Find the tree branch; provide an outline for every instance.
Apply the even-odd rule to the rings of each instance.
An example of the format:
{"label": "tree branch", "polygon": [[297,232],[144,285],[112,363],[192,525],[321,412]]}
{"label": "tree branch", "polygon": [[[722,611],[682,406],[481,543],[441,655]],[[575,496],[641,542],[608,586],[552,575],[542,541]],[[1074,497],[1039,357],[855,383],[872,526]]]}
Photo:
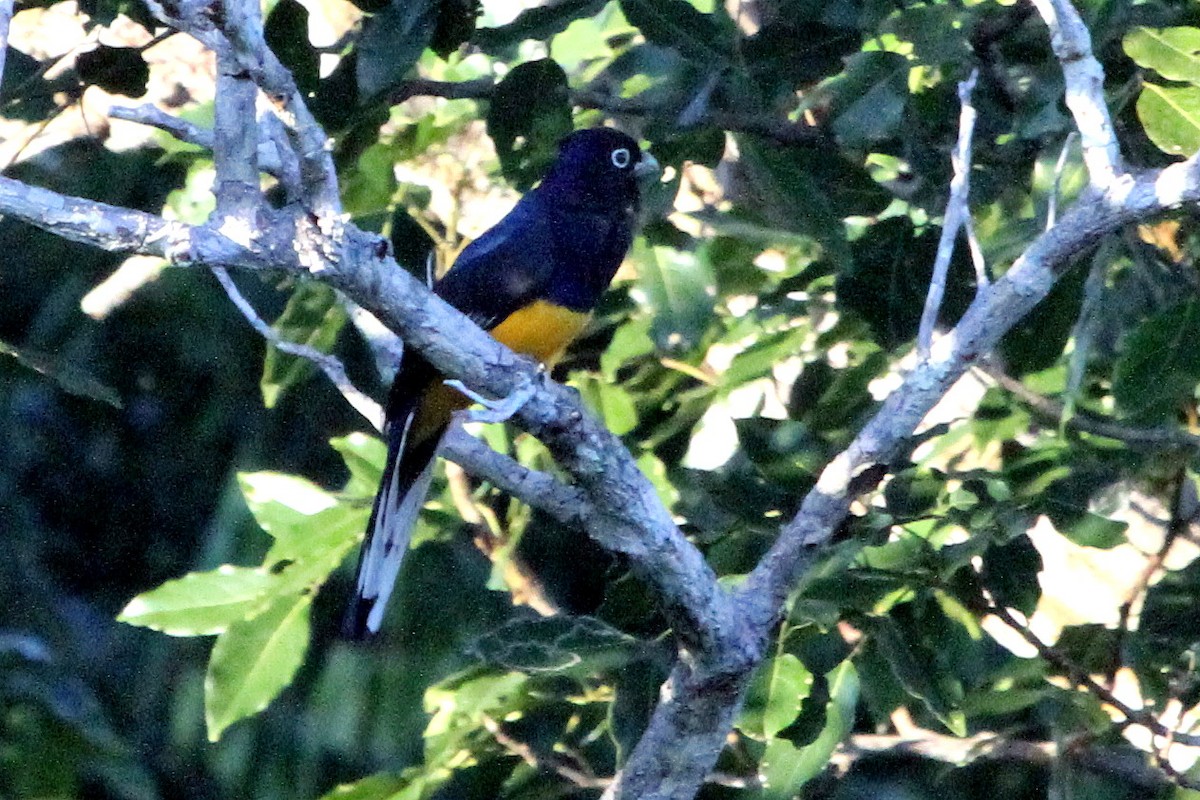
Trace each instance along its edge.
{"label": "tree branch", "polygon": [[594,505],[584,523],[589,534],[608,549],[628,554],[636,572],[663,598],[664,608],[686,649],[717,659],[755,662],[763,646],[763,633],[751,635],[735,620],[727,595],[702,557],[677,528],[652,487],[618,439],[582,408],[576,394],[541,374],[531,361],[517,356],[395,264],[381,238],[345,224],[336,239],[325,236],[306,216],[273,215],[253,249],[240,246],[207,226],[192,226],[27,186],[0,177],[0,210],[44,229],[109,250],[162,256],[178,265],[201,264],[314,273],[376,315],[447,375],[495,396],[505,396],[525,380],[539,388],[517,416],[524,426],[546,443]]}
{"label": "tree branch", "polygon": [[[1066,420],[1066,425],[1075,430],[1124,442],[1132,447],[1159,450],[1166,448],[1189,450],[1200,449],[1200,437],[1178,429],[1164,427],[1156,428],[1132,427],[1080,412],[1076,412]],[[985,361],[974,368],[1003,389],[1018,398],[1036,414],[1052,424],[1062,421],[1067,409],[1064,404],[1030,390],[1020,381],[1008,375],[995,365]]]}
{"label": "tree branch", "polygon": [[1111,691],[1081,669],[1058,650],[1042,641],[1028,626],[1021,623],[1010,610],[1002,606],[992,604],[989,611],[1033,646],[1041,657],[1066,674],[1069,679],[1115,709],[1127,723],[1143,727],[1155,736],[1163,738],[1167,741],[1192,746],[1200,746],[1200,735],[1170,729],[1145,708],[1134,708],[1120,699]]}
{"label": "tree branch", "polygon": [[347,402],[378,432],[383,429],[384,415],[381,406],[352,384],[341,362],[333,356],[306,345],[284,340],[277,331],[264,321],[241,293],[224,267],[215,267],[211,270],[233,304],[257,332],[272,345],[282,352],[308,360],[317,366],[327,377]]}
{"label": "tree branch", "polygon": [[[971,155],[972,141],[977,114],[970,100],[978,77],[978,70],[974,69],[968,78],[957,85],[961,109],[957,144],[952,154],[953,175],[930,284],[918,331],[918,353],[923,357],[928,355],[944,294],[947,276],[959,231],[970,218],[969,199],[969,180],[972,160]],[[983,291],[986,283],[978,282],[976,291]],[[978,277],[984,274],[978,266],[980,259],[976,259]],[[978,248],[977,243],[972,249],[973,254]]]}
{"label": "tree branch", "polygon": [[1098,192],[1104,191],[1127,174],[1104,97],[1104,71],[1092,52],[1090,34],[1070,0],[1032,0],[1050,32],[1052,48],[1063,70],[1066,88],[1065,101],[1072,114],[1081,137],[1084,161],[1088,168],[1091,190]]}
{"label": "tree branch", "polygon": [[[823,141],[827,135],[818,128],[794,123],[776,116],[750,116],[743,113],[730,113],[715,109],[710,109],[705,113],[689,121],[691,125],[710,124],[729,131],[758,135],[786,145],[809,144]],[[446,99],[466,99],[489,100],[495,89],[495,82],[489,76],[468,81],[441,81],[423,78],[414,78],[400,84],[389,94],[388,103],[396,105],[416,97],[438,97]],[[594,86],[571,91],[571,102],[578,107],[600,110],[615,116],[644,116],[655,109],[638,98],[622,98]]]}
{"label": "tree branch", "polygon": [[1002,336],[1043,298],[1069,266],[1073,257],[1091,248],[1103,235],[1184,202],[1200,199],[1200,163],[1195,157],[1166,168],[1116,179],[1106,192],[1079,201],[1053,229],[1043,232],[988,292],[976,297],[956,327],[935,343],[928,358],[919,361],[850,445],[822,473],[814,490],[806,497],[797,515],[784,527],[778,540],[739,590],[740,603],[752,606],[754,618],[773,619],[788,592],[846,515],[853,497],[850,492],[852,478],[876,464],[888,464],[930,409],[970,366],[977,363],[997,344]]}

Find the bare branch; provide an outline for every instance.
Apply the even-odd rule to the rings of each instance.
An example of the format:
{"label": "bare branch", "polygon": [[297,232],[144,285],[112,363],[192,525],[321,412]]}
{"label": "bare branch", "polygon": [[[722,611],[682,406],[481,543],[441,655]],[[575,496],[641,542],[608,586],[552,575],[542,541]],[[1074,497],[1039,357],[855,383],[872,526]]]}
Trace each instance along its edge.
{"label": "bare branch", "polygon": [[1127,723],[1145,728],[1154,735],[1170,741],[1191,746],[1200,746],[1200,735],[1171,730],[1145,708],[1134,708],[1120,699],[1110,690],[1084,671],[1058,650],[1042,641],[1028,626],[1019,621],[1009,608],[993,604],[988,611],[1002,621],[1035,648],[1040,656],[1063,672],[1076,684],[1082,687],[1117,711]]}
{"label": "bare branch", "polygon": [[376,431],[383,430],[383,410],[379,404],[355,387],[348,377],[340,360],[333,356],[306,345],[288,341],[279,336],[278,332],[263,320],[241,292],[223,267],[215,267],[212,271],[231,301],[243,316],[263,337],[280,351],[308,360],[320,368],[351,406],[362,415]]}
{"label": "bare branch", "polygon": [[[264,128],[263,135],[258,143],[256,159],[260,170],[279,179],[291,195],[299,185],[299,167],[295,157],[286,141],[286,133],[277,118],[269,114],[261,117],[260,122]],[[214,136],[212,131],[165,112],[150,104],[144,104],[136,107],[116,106],[109,108],[109,115],[113,118],[145,125],[159,129],[179,140],[211,151],[214,147]]]}
{"label": "bare branch", "polygon": [[[752,116],[742,113],[731,113],[709,108],[688,122],[693,125],[709,123],[726,130],[762,136],[782,144],[811,144],[825,139],[825,133],[818,128],[791,122],[774,115]],[[452,82],[417,78],[406,81],[395,88],[389,96],[389,103],[395,105],[419,96],[438,97],[449,99],[489,99],[494,92],[495,84],[491,78],[485,77],[468,81]],[[589,86],[571,92],[571,102],[580,107],[600,110],[615,116],[644,116],[656,109],[639,98],[623,98],[596,86]]]}
{"label": "bare branch", "polygon": [[520,757],[526,764],[537,769],[553,772],[576,786],[583,788],[602,788],[611,783],[611,779],[599,777],[587,769],[582,768],[558,753],[538,754],[530,744],[519,741],[507,733],[500,723],[485,714],[481,719],[485,728],[504,749],[513,755]]}
{"label": "bare branch", "polygon": [[[1183,430],[1168,427],[1150,428],[1127,426],[1105,419],[1077,412],[1066,420],[1066,424],[1074,430],[1120,441],[1133,447],[1157,450],[1168,448],[1187,450],[1200,449],[1200,437]],[[975,368],[1005,390],[1017,397],[1038,415],[1052,423],[1057,423],[1063,419],[1066,409],[1062,403],[1034,392],[993,364],[985,362]]]}
{"label": "bare branch", "polygon": [[[248,24],[243,17],[228,18],[225,13],[211,14],[210,0],[147,0],[147,4],[155,15],[167,24],[191,35],[217,54],[228,53],[235,57],[238,69],[260,88],[287,129],[292,146],[299,158],[301,179],[306,189],[305,202],[316,218],[316,226],[325,235],[338,234],[341,223],[341,206],[338,194],[336,173],[326,135],[310,112],[292,76],[266,45],[260,25]],[[219,30],[211,18],[220,18],[228,27]]]}
{"label": "bare branch", "polygon": [[276,265],[269,255],[253,251],[208,228],[166,220],[158,216],[80,198],[71,197],[28,185],[0,176],[0,212],[72,241],[90,245],[111,252],[136,253],[163,257],[177,265],[196,264],[264,268]]}
{"label": "bare branch", "polygon": [[1069,0],[1032,0],[1050,32],[1052,48],[1063,69],[1066,87],[1065,100],[1081,136],[1083,156],[1088,169],[1091,189],[1098,192],[1107,190],[1126,173],[1112,122],[1104,98],[1104,75],[1102,67],[1093,55],[1090,36],[1081,18]]}
{"label": "bare branch", "polygon": [[[234,48],[245,44],[245,37],[231,37],[217,52],[217,82],[215,100],[214,142],[213,149],[216,180],[215,189],[216,201],[215,218],[235,236],[244,235],[249,242],[256,235],[255,212],[261,201],[257,155],[259,137],[256,121],[257,88],[240,66],[245,54],[235,52]],[[261,27],[260,8],[256,2],[235,2],[223,5],[223,17],[227,30],[251,30]]]}
{"label": "bare branch", "polygon": [[1046,227],[1048,229],[1054,226],[1057,220],[1057,210],[1062,176],[1071,147],[1078,135],[1078,131],[1071,131],[1066,138],[1056,161],[1051,193],[1048,199]]}
{"label": "bare branch", "polygon": [[822,473],[814,490],[806,497],[797,515],[786,525],[777,541],[740,589],[741,602],[755,607],[753,614],[772,620],[793,584],[848,512],[853,478],[876,464],[887,464],[931,407],[970,366],[978,362],[997,344],[1002,336],[1046,295],[1077,254],[1085,252],[1104,236],[1135,220],[1141,219],[1200,196],[1200,161],[1195,157],[1158,171],[1151,171],[1114,182],[1104,194],[1094,194],[1077,203],[1054,228],[1040,235],[1002,278],[974,300],[957,326],[934,344],[928,357],[917,364],[850,445]]}
{"label": "bare branch", "polygon": [[[952,154],[953,175],[950,185],[950,191],[926,301],[920,322],[918,336],[918,352],[923,358],[928,354],[945,290],[947,276],[959,231],[970,217],[969,202],[969,180],[972,140],[977,114],[971,102],[971,96],[978,77],[978,69],[973,69],[968,78],[958,84],[958,95],[961,105],[957,144]],[[979,267],[982,253],[976,261],[978,275],[986,275]],[[977,283],[980,289],[987,284]]]}
{"label": "bare branch", "polygon": [[1017,761],[1035,765],[1050,765],[1062,757],[1092,774],[1113,778],[1154,792],[1169,788],[1174,778],[1165,771],[1147,763],[1144,755],[1128,746],[1103,746],[1080,741],[1042,742],[1007,738],[991,733],[981,733],[962,738],[919,728],[901,735],[887,734],[855,734],[840,747],[831,761],[844,771],[857,759],[874,754],[907,754],[955,765],[963,765],[983,761]]}
{"label": "bare branch", "polygon": [[582,527],[585,521],[594,514],[595,510],[583,491],[562,482],[548,474],[530,469],[491,448],[466,432],[459,425],[453,425],[443,439],[439,454],[459,464],[471,474],[487,480],[500,489],[548,513],[564,525]]}

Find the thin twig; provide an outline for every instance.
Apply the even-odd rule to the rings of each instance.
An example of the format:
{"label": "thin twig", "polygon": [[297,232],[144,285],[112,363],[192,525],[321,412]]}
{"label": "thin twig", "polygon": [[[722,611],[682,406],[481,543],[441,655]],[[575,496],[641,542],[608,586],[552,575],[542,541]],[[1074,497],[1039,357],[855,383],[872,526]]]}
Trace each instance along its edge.
{"label": "thin twig", "polygon": [[364,417],[378,432],[383,428],[383,411],[379,404],[355,387],[349,379],[341,362],[335,357],[309,346],[282,339],[276,330],[263,320],[237,287],[224,267],[213,267],[212,271],[233,304],[258,333],[281,352],[309,360],[321,369],[350,405]]}
{"label": "thin twig", "polygon": [[1124,641],[1129,631],[1130,618],[1134,607],[1147,591],[1152,580],[1162,568],[1172,548],[1191,526],[1196,504],[1196,490],[1186,470],[1180,468],[1174,477],[1175,484],[1171,502],[1170,517],[1165,529],[1161,546],[1147,561],[1133,587],[1120,607],[1116,641],[1113,651],[1119,655],[1106,677],[1108,687],[1113,689],[1118,669],[1123,663]]}
{"label": "thin twig", "polygon": [[1085,689],[1113,708],[1123,717],[1125,722],[1145,728],[1153,735],[1166,738],[1172,741],[1191,746],[1200,746],[1200,735],[1174,731],[1165,725],[1146,709],[1134,708],[1118,698],[1115,694],[1077,665],[1056,648],[1046,644],[1029,627],[1018,620],[1008,608],[992,603],[986,611],[1003,622],[1035,648],[1040,656],[1061,671],[1077,685]]}
{"label": "thin twig", "polygon": [[553,772],[576,786],[583,788],[604,788],[612,783],[612,778],[598,777],[589,769],[581,769],[556,753],[539,754],[528,744],[515,739],[504,730],[500,723],[487,715],[483,715],[481,719],[484,727],[507,752],[521,758],[528,765],[541,771]]}
{"label": "thin twig", "polygon": [[[971,148],[977,113],[971,101],[971,95],[978,77],[978,69],[973,69],[968,78],[957,85],[960,104],[959,132],[956,146],[951,157],[953,172],[948,200],[928,293],[920,322],[918,337],[918,353],[923,357],[928,355],[945,291],[948,272],[959,231],[970,214],[969,205],[969,175],[971,167]],[[976,267],[978,275],[987,275],[981,265],[982,257],[981,253]],[[982,290],[984,283],[979,283],[978,290]]]}
{"label": "thin twig", "polygon": [[[763,115],[754,116],[743,113],[732,113],[710,108],[702,115],[689,119],[689,125],[710,124],[726,130],[756,135],[787,145],[811,144],[823,141],[827,136],[822,130],[803,124],[794,123],[780,117]],[[488,100],[495,91],[495,82],[490,78],[486,77],[465,81],[440,81],[422,78],[415,78],[401,83],[389,95],[388,102],[393,105],[418,97],[437,97],[447,99],[465,99]],[[614,116],[645,116],[657,110],[656,106],[636,97],[623,98],[594,85],[571,91],[571,102],[578,107],[599,110]]]}
{"label": "thin twig", "polygon": [[1078,132],[1072,129],[1065,139],[1056,162],[1053,181],[1048,203],[1046,225],[1047,230],[1053,227],[1057,220],[1057,210],[1059,198],[1062,174],[1064,170],[1070,147],[1078,136]]}
{"label": "thin twig", "polygon": [[[214,145],[214,136],[212,130],[195,125],[181,118],[167,113],[150,104],[145,104],[138,106],[114,106],[109,109],[109,117],[156,128],[169,134],[179,141],[197,146],[211,151]],[[277,132],[282,133],[282,125],[274,115],[263,115],[264,136],[258,144],[257,153],[258,166],[263,172],[276,177],[290,190],[299,183],[299,169],[294,155],[284,141],[281,145],[277,138]]]}
{"label": "thin twig", "polygon": [[[1065,421],[1067,426],[1074,430],[1120,441],[1134,447],[1153,449],[1172,448],[1188,450],[1200,449],[1200,437],[1175,428],[1143,428],[1124,425],[1077,411]],[[986,376],[1002,388],[1017,397],[1033,411],[1048,421],[1057,423],[1063,420],[1066,409],[1062,403],[1033,391],[992,363],[984,362],[975,367],[977,372]]]}

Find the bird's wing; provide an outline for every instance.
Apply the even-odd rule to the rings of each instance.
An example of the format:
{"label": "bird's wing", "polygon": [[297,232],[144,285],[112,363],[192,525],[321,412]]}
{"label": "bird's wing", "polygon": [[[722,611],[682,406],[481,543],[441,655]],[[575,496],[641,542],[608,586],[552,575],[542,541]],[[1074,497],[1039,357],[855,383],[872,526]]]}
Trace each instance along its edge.
{"label": "bird's wing", "polygon": [[504,219],[465,248],[451,269],[435,286],[434,292],[488,331],[539,296],[554,272],[556,253],[554,242],[555,215],[546,208],[536,189],[524,197]]}

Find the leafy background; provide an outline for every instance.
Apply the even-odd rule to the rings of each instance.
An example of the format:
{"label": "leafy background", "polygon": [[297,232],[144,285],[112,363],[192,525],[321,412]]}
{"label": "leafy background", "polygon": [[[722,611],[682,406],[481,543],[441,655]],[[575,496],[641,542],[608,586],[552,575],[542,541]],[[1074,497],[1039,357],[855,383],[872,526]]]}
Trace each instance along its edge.
{"label": "leafy background", "polygon": [[[265,347],[206,274],[117,259],[0,221],[0,532],[0,795],[25,798],[513,797],[594,796],[636,743],[673,655],[664,621],[626,566],[569,529],[452,470],[436,483],[382,637],[367,647],[337,638],[355,550],[383,458],[380,444],[311,367]],[[293,71],[334,140],[346,208],[361,226],[389,235],[401,263],[421,272],[430,251],[442,266],[539,177],[564,131],[612,119],[642,137],[665,167],[664,183],[645,198],[645,230],[589,332],[558,371],[625,441],[716,571],[733,581],[753,564],[821,470],[875,408],[911,349],[946,199],[957,116],[956,83],[980,68],[972,214],[990,268],[1001,273],[1084,181],[1044,27],[1027,4],[776,0],[738,7],[680,0],[563,0],[519,11],[462,0],[276,2],[267,9],[267,40]],[[1194,446],[1200,322],[1194,219],[1184,213],[1098,242],[977,378],[957,392],[793,595],[772,656],[759,671],[707,797],[1187,797],[1147,772],[1151,751],[1183,771],[1196,756],[1116,726],[1097,692],[1071,688],[1082,673],[1129,701],[1191,721],[1199,696],[1193,529],[1197,503]],[[208,64],[179,37],[152,41],[147,11],[134,1],[89,0],[79,6],[23,3],[0,94],[6,175],[58,190],[198,221],[210,210],[211,161],[162,134],[141,142],[102,110],[147,94],[200,125],[212,120]],[[1193,2],[1083,2],[1123,146],[1135,164],[1154,167],[1200,149],[1200,12]],[[326,288],[241,276],[240,287],[286,337],[336,352],[362,387],[381,390],[370,353]],[[895,731],[935,742],[980,735],[1060,746],[1067,755],[990,757],[983,746],[951,759],[865,745]],[[554,469],[540,444],[503,425],[480,433],[527,465]],[[952,322],[976,289],[962,257],[953,264],[943,319]],[[1098,417],[1145,436],[1128,441],[1087,432]],[[1038,656],[1029,636],[1055,645]]]}

